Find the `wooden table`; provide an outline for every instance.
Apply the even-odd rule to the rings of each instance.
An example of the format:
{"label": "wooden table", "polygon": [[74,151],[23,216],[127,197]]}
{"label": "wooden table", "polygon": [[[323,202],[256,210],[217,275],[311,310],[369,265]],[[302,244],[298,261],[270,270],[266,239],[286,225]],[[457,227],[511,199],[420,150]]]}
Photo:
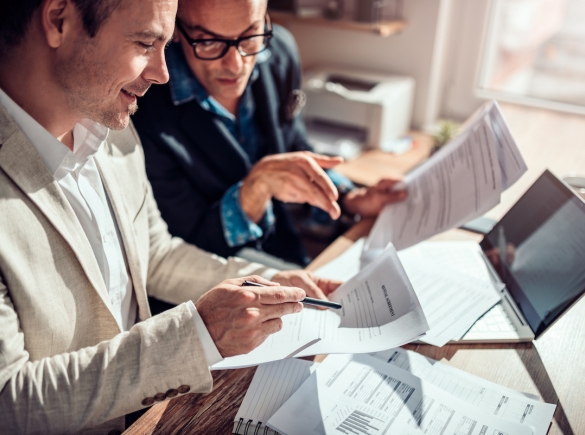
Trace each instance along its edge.
{"label": "wooden table", "polygon": [[[441,348],[428,345],[409,345],[407,348],[513,389],[538,395],[546,401],[558,405],[549,434],[580,435],[585,433],[585,299],[582,299],[541,337],[533,343],[511,344],[479,344],[447,345]],[[501,204],[488,214],[499,219],[513,204],[547,166],[559,175],[575,171],[585,173],[585,146],[581,145],[585,138],[585,118],[504,104],[503,110],[530,170],[516,185],[503,194]],[[155,405],[124,433],[129,435],[158,434],[230,434],[233,428],[233,420],[256,368],[213,372],[215,384],[213,392],[207,395],[188,395]],[[370,230],[373,221],[362,221],[338,239],[308,267],[314,270],[337,256]],[[453,230],[436,237],[444,240],[463,239],[478,239],[478,237],[459,230]]]}

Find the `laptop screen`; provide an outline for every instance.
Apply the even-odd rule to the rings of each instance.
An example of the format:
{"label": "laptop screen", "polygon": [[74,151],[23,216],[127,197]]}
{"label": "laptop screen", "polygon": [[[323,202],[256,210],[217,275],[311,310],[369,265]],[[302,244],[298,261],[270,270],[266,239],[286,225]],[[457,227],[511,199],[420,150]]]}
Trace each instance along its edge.
{"label": "laptop screen", "polygon": [[492,230],[488,233],[480,244],[483,250],[509,291],[537,338],[585,292],[585,202],[567,186],[547,170],[537,180]]}

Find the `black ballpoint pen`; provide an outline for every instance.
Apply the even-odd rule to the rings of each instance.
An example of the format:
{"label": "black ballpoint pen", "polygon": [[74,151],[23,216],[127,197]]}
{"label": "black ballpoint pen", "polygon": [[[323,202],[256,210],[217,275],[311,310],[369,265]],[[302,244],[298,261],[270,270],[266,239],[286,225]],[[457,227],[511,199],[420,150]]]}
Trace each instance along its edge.
{"label": "black ballpoint pen", "polygon": [[[318,299],[305,297],[304,299],[300,301],[301,303],[335,309],[341,309],[342,305],[336,302],[326,301]],[[266,287],[266,285],[255,282],[245,280],[242,286]]]}

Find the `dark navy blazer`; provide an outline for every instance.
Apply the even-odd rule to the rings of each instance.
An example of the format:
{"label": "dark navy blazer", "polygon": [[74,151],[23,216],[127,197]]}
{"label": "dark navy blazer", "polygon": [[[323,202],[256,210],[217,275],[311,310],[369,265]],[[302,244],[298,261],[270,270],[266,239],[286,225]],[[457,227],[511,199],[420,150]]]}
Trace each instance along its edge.
{"label": "dark navy blazer", "polygon": [[[202,108],[195,100],[176,106],[172,103],[170,87],[166,85],[153,86],[139,102],[139,110],[133,117],[134,124],[139,133],[144,148],[147,174],[163,218],[168,224],[170,232],[201,248],[225,257],[235,254],[242,246],[231,247],[226,243],[221,218],[220,204],[223,195],[230,187],[245,178],[252,165],[247,155],[217,115]],[[292,35],[282,27],[274,26],[274,35],[270,44],[271,57],[258,65],[259,77],[252,85],[263,146],[259,156],[310,149],[303,124],[297,113],[292,114],[296,100],[294,91],[301,88],[300,63],[296,45]],[[246,245],[302,265],[308,261],[298,233],[284,205],[277,200],[273,200],[276,223],[262,238]],[[168,140],[161,139],[164,134]]]}

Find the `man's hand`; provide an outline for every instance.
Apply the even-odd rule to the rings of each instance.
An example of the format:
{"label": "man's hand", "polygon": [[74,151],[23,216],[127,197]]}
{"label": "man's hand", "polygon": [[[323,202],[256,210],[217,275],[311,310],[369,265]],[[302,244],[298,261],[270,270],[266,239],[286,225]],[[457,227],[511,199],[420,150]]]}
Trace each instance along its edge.
{"label": "man's hand", "polygon": [[327,296],[338,288],[343,282],[338,280],[333,280],[319,277],[308,271],[302,270],[296,270],[292,271],[282,271],[276,274],[271,280],[285,286],[291,286],[300,288],[306,291],[306,296],[319,299],[327,300]]}
{"label": "man's hand", "polygon": [[[262,343],[270,334],[280,331],[282,324],[281,317],[285,315],[300,312],[304,306],[298,302],[305,297],[305,291],[299,288],[281,286],[257,276],[252,276],[224,281],[200,297],[196,303],[196,307],[212,338],[221,355],[225,357],[248,353]],[[257,282],[266,285],[266,287],[241,287],[245,280]]]}
{"label": "man's hand", "polygon": [[322,168],[331,168],[342,162],[342,158],[335,158],[304,151],[266,156],[255,165],[244,180],[240,192],[240,203],[243,210],[252,221],[259,222],[266,210],[266,204],[273,197],[284,202],[307,203],[325,210],[334,220],[340,216],[340,209],[337,203],[338,193],[336,188]]}
{"label": "man's hand", "polygon": [[400,180],[392,179],[383,179],[371,187],[354,189],[345,196],[343,206],[349,213],[361,215],[363,217],[373,217],[377,216],[385,205],[404,200],[408,193],[404,190],[392,190]]}

